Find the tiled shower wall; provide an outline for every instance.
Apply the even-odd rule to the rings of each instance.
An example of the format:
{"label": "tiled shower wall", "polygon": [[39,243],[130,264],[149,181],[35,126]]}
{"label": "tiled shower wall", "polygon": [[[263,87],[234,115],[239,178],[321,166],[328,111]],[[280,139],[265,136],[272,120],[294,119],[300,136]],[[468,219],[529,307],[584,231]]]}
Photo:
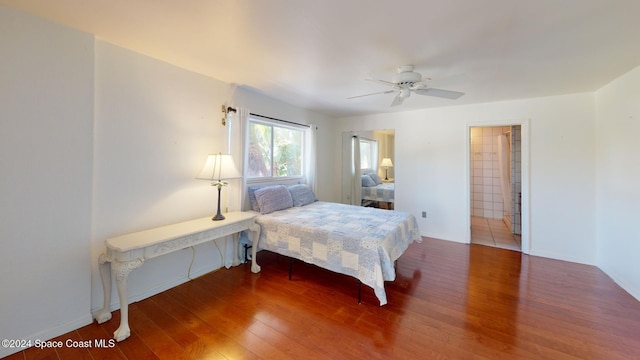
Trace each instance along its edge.
{"label": "tiled shower wall", "polygon": [[511,126],[504,126],[502,127],[471,127],[471,182],[472,186],[471,190],[472,216],[497,219],[502,219],[505,214],[508,215],[511,209],[507,209],[506,214],[504,208],[500,183],[500,176],[498,154],[498,135],[511,131]]}
{"label": "tiled shower wall", "polygon": [[[477,127],[471,128],[471,180],[472,186],[471,190],[472,216],[496,219],[503,219],[514,234],[521,234],[521,126],[488,127]],[[498,135],[509,132],[511,136],[511,167],[512,201],[511,206],[505,210],[502,199],[502,192],[500,184],[500,176],[498,156]]]}

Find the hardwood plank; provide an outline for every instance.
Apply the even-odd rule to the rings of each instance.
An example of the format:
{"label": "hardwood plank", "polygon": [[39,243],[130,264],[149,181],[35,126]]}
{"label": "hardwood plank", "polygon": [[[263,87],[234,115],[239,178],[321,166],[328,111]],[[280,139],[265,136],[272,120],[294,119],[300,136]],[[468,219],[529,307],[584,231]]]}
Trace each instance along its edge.
{"label": "hardwood plank", "polygon": [[[389,304],[381,307],[371,289],[363,285],[363,303],[357,304],[357,283],[355,279],[303,263],[294,264],[293,280],[288,280],[289,259],[276,254],[261,251],[258,255],[262,270],[260,274],[251,273],[249,264],[214,272],[129,306],[132,336],[111,349],[65,350],[55,351],[28,349],[7,359],[38,358],[81,358],[89,353],[92,358],[161,359],[303,359],[400,359],[413,358],[496,359],[632,359],[640,357],[640,303],[595,267],[524,255],[518,252],[476,245],[467,245],[425,238],[423,244],[412,244],[396,265],[397,280],[385,283]],[[110,322],[89,325],[58,338],[98,339],[111,337],[119,322],[119,312],[115,311]]]}
{"label": "hardwood plank", "polygon": [[134,303],[129,306],[129,315],[131,324],[136,324],[132,328],[132,333],[135,332],[140,338],[151,350],[155,354],[162,359],[189,359],[188,355],[182,347],[177,343],[145,313],[141,310],[140,303]]}
{"label": "hardwood plank", "polygon": [[96,346],[95,342],[91,340],[85,341],[76,330],[61,336],[57,337],[51,340],[63,342],[65,346],[55,349],[59,359],[93,359],[93,358],[90,352],[90,348]]}
{"label": "hardwood plank", "polygon": [[[95,322],[77,330],[77,332],[82,340],[90,340],[103,339],[107,340],[112,338],[112,332],[108,332],[100,325]],[[127,359],[118,346],[112,348],[103,347],[96,347],[89,349],[91,356],[95,359]],[[68,333],[61,337],[65,337],[69,335]]]}
{"label": "hardwood plank", "polygon": [[32,347],[24,350],[24,356],[25,360],[46,360],[59,359],[55,349],[51,348],[42,348]]}
{"label": "hardwood plank", "polygon": [[[220,331],[208,319],[206,313],[208,308],[205,306],[198,307],[197,305],[193,306],[194,302],[190,300],[190,297],[185,297],[183,301],[177,301],[170,294],[164,293],[153,297],[154,302],[161,308],[170,313],[173,318],[192,333],[199,337],[197,345],[202,347],[201,349],[191,348],[190,351],[201,350],[204,355],[205,353],[207,358],[216,358],[225,359],[231,356],[237,356],[242,353],[242,358],[253,358],[256,357],[240,345]],[[173,337],[173,330],[169,333]]]}

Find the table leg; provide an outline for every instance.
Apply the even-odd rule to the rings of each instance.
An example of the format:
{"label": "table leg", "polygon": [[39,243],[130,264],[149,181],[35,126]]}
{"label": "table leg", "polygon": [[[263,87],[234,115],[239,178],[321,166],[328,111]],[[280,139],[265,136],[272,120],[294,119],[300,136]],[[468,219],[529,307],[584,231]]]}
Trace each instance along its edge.
{"label": "table leg", "polygon": [[252,255],[251,262],[252,260],[251,270],[253,273],[257,273],[261,271],[261,267],[257,264],[256,256],[258,245],[260,234],[260,225],[254,223],[249,226],[249,230],[253,232],[252,251]]}
{"label": "table leg", "polygon": [[128,319],[128,306],[127,285],[127,281],[129,273],[142,265],[143,261],[142,259],[136,259],[136,260],[125,262],[116,262],[112,263],[112,272],[116,279],[116,284],[120,305],[121,318],[120,325],[114,333],[114,339],[117,341],[122,341],[130,336],[130,329]]}
{"label": "table leg", "polygon": [[234,234],[233,235],[233,243],[234,245],[232,266],[236,266],[240,264],[239,251],[239,245],[240,247],[239,241],[240,237],[240,233],[236,233]]}
{"label": "table leg", "polygon": [[112,315],[110,310],[111,292],[111,260],[108,255],[103,253],[99,257],[99,268],[103,290],[103,308],[97,312],[95,318],[99,324],[101,324],[111,319]]}

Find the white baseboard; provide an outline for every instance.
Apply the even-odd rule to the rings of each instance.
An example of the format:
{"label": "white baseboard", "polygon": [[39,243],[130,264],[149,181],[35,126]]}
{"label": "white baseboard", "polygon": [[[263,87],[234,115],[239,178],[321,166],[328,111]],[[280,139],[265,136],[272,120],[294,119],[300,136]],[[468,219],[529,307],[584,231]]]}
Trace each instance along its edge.
{"label": "white baseboard", "polygon": [[637,300],[640,301],[640,289],[636,288],[630,284],[623,276],[619,276],[616,272],[607,267],[599,266],[599,268],[617,284],[624,290],[627,292]]}
{"label": "white baseboard", "polygon": [[577,263],[596,267],[602,271],[614,281],[618,285],[636,299],[640,302],[640,289],[635,288],[626,280],[624,276],[620,276],[610,269],[606,267],[602,266],[598,264],[591,263],[582,259],[573,258],[565,256],[559,256],[558,254],[554,254],[542,252],[533,252],[529,255],[531,255],[554,259],[564,261]]}
{"label": "white baseboard", "polygon": [[[136,290],[129,288],[128,290],[129,294],[128,299],[129,304],[137,302],[158,294],[189,281],[192,279],[199,277],[213,271],[223,268],[212,265],[198,269],[192,269],[190,277],[185,276],[177,279],[159,284],[156,287],[144,290],[144,291],[132,294],[132,290]],[[114,311],[120,309],[120,305],[117,298],[111,302],[109,306],[110,311]],[[101,307],[90,310],[93,317],[101,310]],[[114,287],[113,291],[115,291]]]}
{"label": "white baseboard", "polygon": [[580,264],[593,266],[597,267],[595,262],[585,259],[572,256],[565,254],[560,254],[551,252],[543,251],[531,250],[529,255],[534,256],[542,257],[551,259],[575,263]]}
{"label": "white baseboard", "polygon": [[440,234],[428,233],[421,233],[420,236],[434,239],[438,240],[454,242],[455,243],[465,243],[465,241],[464,240],[456,239],[452,239]]}
{"label": "white baseboard", "polygon": [[[37,340],[41,341],[45,341],[77,329],[92,323],[93,319],[91,313],[87,313],[87,314],[79,318],[42,331],[31,335],[24,336],[20,336],[20,340],[30,341],[33,345]],[[23,348],[10,348],[0,347],[0,358],[2,358],[26,349]]]}

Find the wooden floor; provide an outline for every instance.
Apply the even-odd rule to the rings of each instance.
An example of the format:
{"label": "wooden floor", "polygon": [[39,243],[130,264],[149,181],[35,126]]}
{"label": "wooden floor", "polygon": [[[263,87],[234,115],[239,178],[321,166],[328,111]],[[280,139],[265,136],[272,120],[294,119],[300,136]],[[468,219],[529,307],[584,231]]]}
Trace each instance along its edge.
{"label": "wooden floor", "polygon": [[[219,270],[130,306],[131,337],[112,348],[37,350],[32,348],[7,358],[10,359],[284,359],[566,359],[640,359],[640,303],[594,267],[523,255],[518,252],[477,245],[467,245],[425,238],[422,244],[413,244],[397,263],[398,279],[386,285],[389,304],[380,307],[371,289],[363,285],[363,303],[357,304],[357,280],[301,263],[295,263],[292,282],[287,279],[288,259],[264,251],[258,255],[262,268],[261,274],[252,274],[248,265]],[[92,324],[56,338],[85,340],[108,339],[120,322],[117,310],[112,320],[102,325]]]}

